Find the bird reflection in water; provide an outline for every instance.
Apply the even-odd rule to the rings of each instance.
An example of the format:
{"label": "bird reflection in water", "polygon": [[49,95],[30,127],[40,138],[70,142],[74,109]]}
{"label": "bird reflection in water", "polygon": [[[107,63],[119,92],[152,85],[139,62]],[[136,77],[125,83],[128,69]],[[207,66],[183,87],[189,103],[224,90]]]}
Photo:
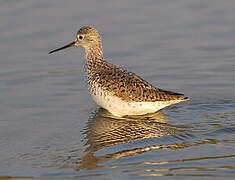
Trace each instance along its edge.
{"label": "bird reflection in water", "polygon": [[80,161],[76,162],[76,170],[86,169],[87,170],[101,168],[99,165],[108,161],[124,157],[131,156],[149,151],[154,149],[167,148],[177,149],[178,148],[182,148],[186,146],[185,144],[178,144],[156,145],[147,145],[143,147],[138,147],[132,146],[128,148],[123,149],[119,149],[120,151],[112,153],[107,154],[103,156],[96,157],[94,154],[97,151],[104,148],[116,145],[130,142],[140,140],[151,138],[159,138],[163,136],[175,134],[179,129],[172,126],[166,121],[167,115],[160,112],[141,116],[130,116],[123,118],[118,118],[114,116],[104,109],[100,108],[88,121],[87,126],[84,132],[86,136],[86,145],[89,147],[85,150],[88,152]]}

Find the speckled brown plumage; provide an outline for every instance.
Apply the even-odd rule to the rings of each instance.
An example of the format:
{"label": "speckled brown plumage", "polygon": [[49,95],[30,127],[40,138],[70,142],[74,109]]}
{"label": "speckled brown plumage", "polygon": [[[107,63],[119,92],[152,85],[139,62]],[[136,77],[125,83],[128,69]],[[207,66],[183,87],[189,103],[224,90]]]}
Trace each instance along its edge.
{"label": "speckled brown plumage", "polygon": [[138,115],[155,112],[167,106],[184,101],[189,99],[182,94],[176,93],[160,89],[155,87],[135,74],[130,72],[125,69],[110,63],[103,59],[102,41],[97,29],[85,26],[78,31],[77,36],[75,41],[61,48],[54,50],[49,53],[52,53],[64,49],[71,46],[80,46],[84,48],[86,53],[87,76],[88,84],[92,96],[95,101],[101,106],[105,108],[114,114],[118,116],[131,115]]}
{"label": "speckled brown plumage", "polygon": [[152,102],[159,101],[180,100],[184,100],[186,97],[183,96],[183,94],[176,93],[159,89],[153,86],[149,83],[140,77],[133,73],[128,71],[125,69],[112,64],[104,60],[98,60],[94,62],[88,61],[87,63],[88,83],[92,90],[95,82],[98,86],[104,90],[111,92],[115,96],[119,97],[123,100],[130,102]]}

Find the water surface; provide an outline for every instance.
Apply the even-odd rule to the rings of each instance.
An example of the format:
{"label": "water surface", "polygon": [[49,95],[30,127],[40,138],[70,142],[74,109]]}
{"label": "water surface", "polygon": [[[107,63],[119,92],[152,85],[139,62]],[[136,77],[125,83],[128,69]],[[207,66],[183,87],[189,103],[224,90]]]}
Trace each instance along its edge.
{"label": "water surface", "polygon": [[[145,178],[154,179],[159,175],[163,179],[209,179],[213,178],[222,179],[234,179],[235,173],[235,100],[234,92],[235,86],[235,25],[234,21],[235,13],[235,3],[229,0],[223,1],[216,0],[200,1],[187,0],[143,1],[92,1],[30,0],[10,1],[2,0],[0,8],[0,55],[0,162],[0,178],[28,179],[32,178],[65,179],[71,178],[80,179],[141,179]],[[92,100],[87,90],[83,72],[84,60],[84,54],[83,49],[73,48],[51,55],[47,55],[50,50],[64,45],[74,39],[77,31],[82,25],[90,25],[96,27],[100,32],[103,38],[104,57],[109,61],[122,66],[140,75],[157,87],[183,93],[190,97],[190,101],[169,107],[158,113],[139,117],[117,118],[97,106]]]}

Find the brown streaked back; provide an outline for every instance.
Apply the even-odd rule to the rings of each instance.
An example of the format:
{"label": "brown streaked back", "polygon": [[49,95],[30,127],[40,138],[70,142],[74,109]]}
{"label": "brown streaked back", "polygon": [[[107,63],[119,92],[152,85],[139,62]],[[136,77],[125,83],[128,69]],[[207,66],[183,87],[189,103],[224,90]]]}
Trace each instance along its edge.
{"label": "brown streaked back", "polygon": [[112,64],[104,60],[96,60],[98,61],[87,62],[88,74],[88,83],[90,86],[91,91],[95,88],[95,84],[104,90],[111,92],[113,95],[118,97],[125,101],[132,102],[148,102],[163,101],[180,100],[185,101],[189,99],[182,94],[169,91],[162,90],[155,87],[135,74],[131,72],[129,72],[125,69]]}

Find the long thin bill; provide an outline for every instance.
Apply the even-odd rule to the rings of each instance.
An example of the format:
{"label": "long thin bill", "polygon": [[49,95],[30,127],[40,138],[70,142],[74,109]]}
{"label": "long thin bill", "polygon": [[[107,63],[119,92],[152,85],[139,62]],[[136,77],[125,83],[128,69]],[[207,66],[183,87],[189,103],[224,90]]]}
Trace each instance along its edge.
{"label": "long thin bill", "polygon": [[50,51],[49,54],[51,54],[58,51],[62,50],[75,45],[76,42],[75,41],[73,42],[68,44],[60,48]]}

